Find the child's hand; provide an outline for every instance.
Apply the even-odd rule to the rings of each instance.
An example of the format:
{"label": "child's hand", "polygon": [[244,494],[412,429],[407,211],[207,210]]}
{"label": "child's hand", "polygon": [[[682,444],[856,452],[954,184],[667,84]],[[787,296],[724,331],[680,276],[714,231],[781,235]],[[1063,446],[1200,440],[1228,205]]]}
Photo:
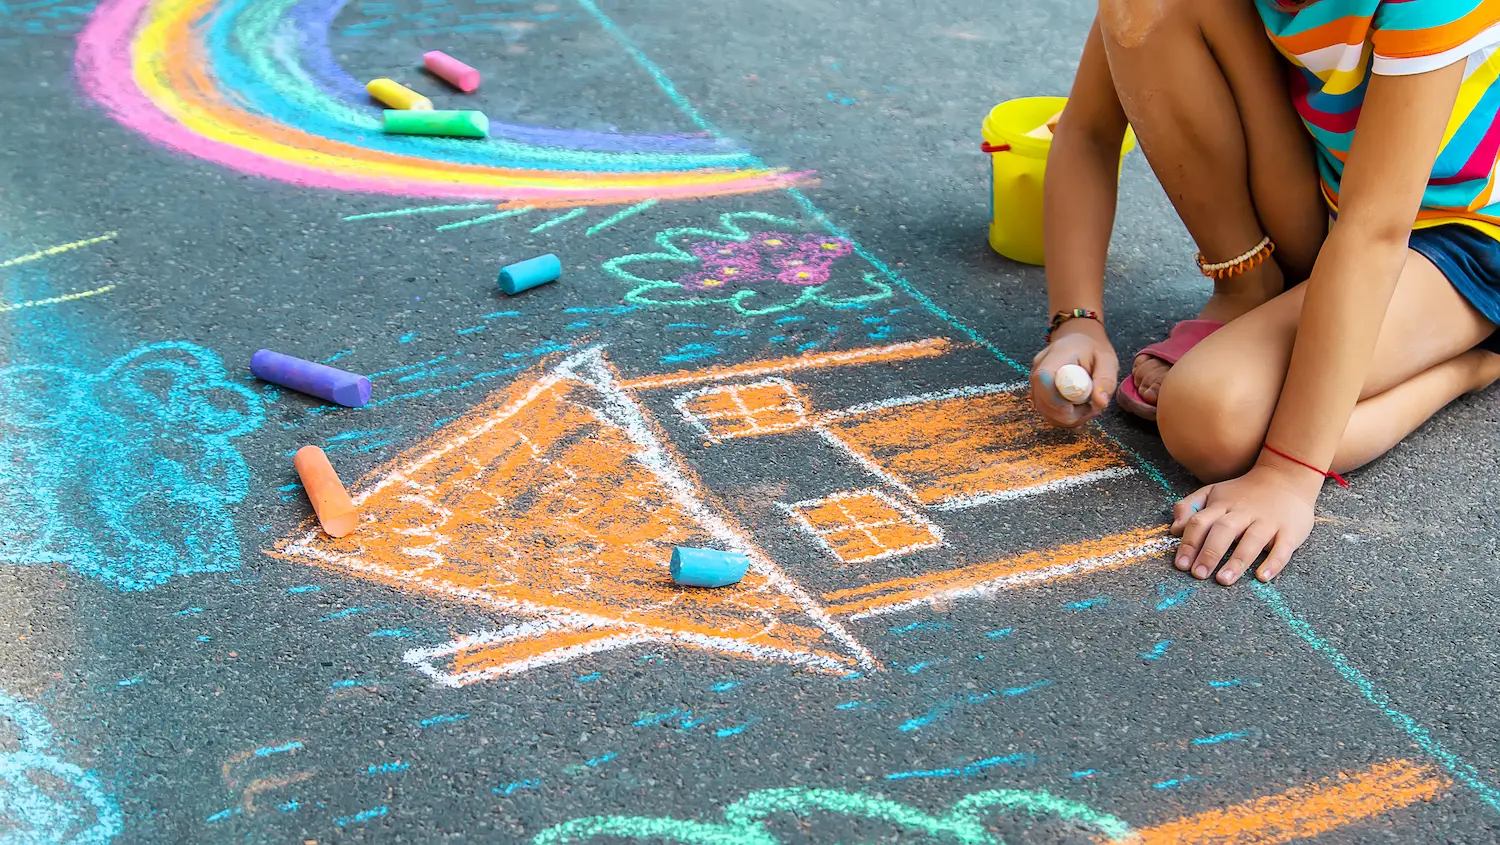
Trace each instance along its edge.
{"label": "child's hand", "polygon": [[[1034,357],[1030,382],[1032,401],[1039,413],[1053,425],[1071,428],[1081,426],[1097,416],[1108,404],[1117,384],[1119,369],[1118,358],[1102,326],[1096,320],[1080,318],[1064,322],[1053,335],[1051,343]],[[1090,373],[1093,383],[1093,391],[1087,404],[1076,405],[1062,398],[1055,387],[1054,376],[1057,370],[1067,364],[1077,364]]]}
{"label": "child's hand", "polygon": [[1209,578],[1232,544],[1238,546],[1217,574],[1219,584],[1234,584],[1265,550],[1267,557],[1256,573],[1261,582],[1272,580],[1286,565],[1291,555],[1307,540],[1314,523],[1314,503],[1323,480],[1302,467],[1284,469],[1274,465],[1258,464],[1242,477],[1204,487],[1175,504],[1171,532],[1182,537],[1174,565],[1200,579]]}

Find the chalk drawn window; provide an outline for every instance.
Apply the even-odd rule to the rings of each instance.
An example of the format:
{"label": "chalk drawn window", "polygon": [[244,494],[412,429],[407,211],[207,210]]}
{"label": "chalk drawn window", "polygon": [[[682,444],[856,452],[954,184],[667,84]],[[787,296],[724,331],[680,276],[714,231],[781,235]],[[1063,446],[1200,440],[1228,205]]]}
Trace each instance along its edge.
{"label": "chalk drawn window", "polygon": [[924,517],[877,489],[840,492],[825,498],[799,502],[784,506],[796,524],[816,537],[828,552],[845,564],[864,563],[942,546],[943,537],[940,529]]}
{"label": "chalk drawn window", "polygon": [[784,432],[807,425],[807,406],[793,384],[783,379],[773,378],[746,384],[717,386],[681,394],[674,399],[674,405],[688,422],[716,440]]}

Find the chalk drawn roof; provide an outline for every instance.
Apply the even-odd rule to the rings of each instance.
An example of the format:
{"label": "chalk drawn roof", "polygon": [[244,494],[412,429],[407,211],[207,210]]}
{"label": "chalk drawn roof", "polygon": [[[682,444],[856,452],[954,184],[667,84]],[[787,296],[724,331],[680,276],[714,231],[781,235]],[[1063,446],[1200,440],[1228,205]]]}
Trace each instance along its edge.
{"label": "chalk drawn roof", "polygon": [[[527,619],[497,631],[478,634],[407,658],[440,681],[457,685],[636,643],[664,641],[755,658],[785,661],[839,673],[874,663],[866,649],[736,526],[676,458],[597,347],[567,357],[540,377],[503,390],[438,433],[433,442],[371,474],[356,497],[365,521],[361,531],[337,541],[310,527],[276,545],[274,556],[354,573],[399,588],[470,601]],[[670,583],[664,563],[674,545],[718,547],[750,556],[751,571],[734,591],[683,590]]]}

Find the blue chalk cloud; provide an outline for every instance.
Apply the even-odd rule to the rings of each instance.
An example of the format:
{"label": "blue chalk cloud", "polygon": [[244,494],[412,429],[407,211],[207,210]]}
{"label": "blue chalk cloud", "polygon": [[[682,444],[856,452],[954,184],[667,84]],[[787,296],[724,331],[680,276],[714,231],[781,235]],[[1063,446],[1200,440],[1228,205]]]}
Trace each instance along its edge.
{"label": "blue chalk cloud", "polygon": [[230,381],[215,353],[189,343],[167,342],[137,348],[95,375],[63,366],[23,365],[0,368],[0,564],[23,565],[61,563],[123,591],[150,590],[177,575],[236,570],[241,555],[230,509],[247,493],[250,469],[231,441],[260,427],[264,420],[263,400],[248,388]]}
{"label": "blue chalk cloud", "polygon": [[101,845],[109,842],[121,832],[123,824],[120,808],[95,774],[65,760],[57,748],[53,730],[43,713],[31,704],[0,690],[0,748],[12,749],[0,753],[0,842],[27,845],[46,843],[68,843],[72,845]]}

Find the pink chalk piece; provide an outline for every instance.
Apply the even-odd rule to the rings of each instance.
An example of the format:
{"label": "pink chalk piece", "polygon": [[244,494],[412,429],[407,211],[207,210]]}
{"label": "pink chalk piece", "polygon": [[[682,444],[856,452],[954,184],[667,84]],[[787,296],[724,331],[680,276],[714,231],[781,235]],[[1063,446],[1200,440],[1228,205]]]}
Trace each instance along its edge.
{"label": "pink chalk piece", "polygon": [[480,86],[481,76],[478,70],[440,51],[431,51],[424,54],[423,63],[426,69],[453,85],[465,93],[472,93]]}

